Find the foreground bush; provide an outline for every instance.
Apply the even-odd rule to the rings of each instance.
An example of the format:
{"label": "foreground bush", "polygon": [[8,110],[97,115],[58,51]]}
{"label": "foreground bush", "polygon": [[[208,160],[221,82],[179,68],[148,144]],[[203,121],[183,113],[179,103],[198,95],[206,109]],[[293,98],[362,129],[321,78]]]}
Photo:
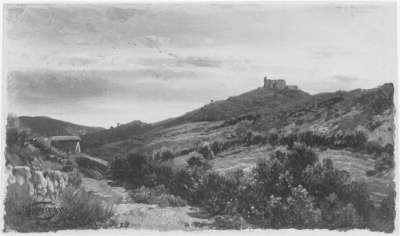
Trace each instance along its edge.
{"label": "foreground bush", "polygon": [[[258,228],[322,228],[337,229],[368,228],[376,230],[391,232],[393,230],[394,214],[394,198],[389,198],[379,209],[375,208],[370,199],[365,184],[352,181],[348,172],[335,169],[331,160],[327,159],[320,163],[316,155],[311,148],[303,144],[296,143],[286,152],[276,151],[268,161],[260,161],[252,171],[245,175],[239,171],[232,174],[221,175],[211,171],[205,158],[198,154],[192,156],[188,161],[188,168],[175,172],[146,163],[145,159],[139,159],[142,170],[135,169],[136,174],[127,174],[134,179],[127,178],[126,181],[136,181],[139,173],[144,180],[149,173],[155,176],[155,180],[159,184],[163,181],[166,191],[185,200],[191,205],[195,205],[205,210],[210,216],[214,216],[215,222],[214,227],[237,229],[249,224]],[[144,193],[151,191],[144,188],[141,196],[144,201],[150,202],[151,197]],[[151,186],[145,182],[144,186]],[[169,176],[161,178],[157,176]],[[390,222],[385,224],[381,222]]]}
{"label": "foreground bush", "polygon": [[66,229],[75,229],[98,228],[105,224],[112,214],[112,207],[104,203],[92,194],[86,192],[82,189],[71,186],[65,188],[57,203],[36,202],[30,193],[28,184],[20,185],[16,183],[8,185],[5,203],[6,214],[4,218],[6,227],[6,231],[11,229],[19,232],[50,231]]}
{"label": "foreground bush", "polygon": [[6,231],[9,229],[15,230],[21,232],[27,232],[32,230],[36,227],[32,219],[32,212],[31,207],[34,201],[34,200],[29,193],[30,192],[29,185],[26,183],[21,186],[16,183],[7,185],[7,191],[4,204],[5,210],[4,222]]}
{"label": "foreground bush", "polygon": [[135,190],[131,195],[135,202],[141,203],[152,204],[156,204],[161,207],[179,207],[187,205],[187,201],[183,200],[181,197],[170,194],[168,192],[164,185],[159,185],[153,188],[150,188],[143,186],[140,188]]}
{"label": "foreground bush", "polygon": [[87,192],[80,188],[79,189],[75,189],[71,187],[67,187],[63,193],[61,197],[61,203],[60,207],[61,211],[54,221],[55,227],[59,229],[93,228],[98,228],[107,222],[107,220],[113,215],[112,206],[103,201],[99,198],[92,194]]}

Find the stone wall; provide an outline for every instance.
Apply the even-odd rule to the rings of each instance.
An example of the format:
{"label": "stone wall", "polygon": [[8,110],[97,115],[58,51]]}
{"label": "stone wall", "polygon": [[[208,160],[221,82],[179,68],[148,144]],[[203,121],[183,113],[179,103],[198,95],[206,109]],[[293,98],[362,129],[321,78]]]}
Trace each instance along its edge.
{"label": "stone wall", "polygon": [[29,194],[35,201],[40,202],[44,201],[51,202],[57,199],[69,182],[69,176],[67,173],[57,170],[48,170],[44,171],[40,170],[34,170],[27,166],[7,166],[8,174],[8,184],[14,184],[20,186],[27,185],[29,190]]}

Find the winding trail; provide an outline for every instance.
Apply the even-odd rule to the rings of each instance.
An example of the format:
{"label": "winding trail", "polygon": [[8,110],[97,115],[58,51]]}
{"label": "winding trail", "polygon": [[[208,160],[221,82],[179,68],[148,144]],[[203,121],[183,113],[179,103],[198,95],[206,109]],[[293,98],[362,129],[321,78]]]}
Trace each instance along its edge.
{"label": "winding trail", "polygon": [[82,184],[85,190],[92,193],[110,203],[114,204],[114,214],[111,219],[111,220],[115,222],[116,227],[132,228],[137,229],[170,230],[196,230],[207,229],[205,225],[211,223],[209,220],[196,217],[201,211],[197,208],[188,206],[180,207],[162,207],[155,205],[136,203],[131,199],[127,190],[122,187],[118,187],[110,186],[107,180],[97,180],[89,178],[82,178]]}

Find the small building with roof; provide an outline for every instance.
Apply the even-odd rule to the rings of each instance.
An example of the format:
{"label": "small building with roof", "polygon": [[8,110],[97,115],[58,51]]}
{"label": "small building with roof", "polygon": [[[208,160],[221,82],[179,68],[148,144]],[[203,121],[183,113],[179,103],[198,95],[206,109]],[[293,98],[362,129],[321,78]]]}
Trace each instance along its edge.
{"label": "small building with roof", "polygon": [[53,136],[49,138],[50,145],[66,153],[79,153],[81,152],[80,143],[81,140],[80,137],[76,136]]}

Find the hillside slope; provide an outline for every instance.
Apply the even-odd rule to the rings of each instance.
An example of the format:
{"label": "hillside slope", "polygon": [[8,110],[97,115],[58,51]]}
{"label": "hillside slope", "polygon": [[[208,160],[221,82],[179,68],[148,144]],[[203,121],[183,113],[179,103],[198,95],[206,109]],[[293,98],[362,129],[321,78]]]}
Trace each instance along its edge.
{"label": "hillside slope", "polygon": [[272,112],[278,107],[282,107],[297,101],[310,97],[308,93],[300,90],[280,89],[272,89],[263,87],[244,93],[240,95],[231,97],[225,100],[217,101],[204,106],[196,110],[187,113],[180,117],[181,120],[193,122],[202,121],[215,121],[228,119],[249,113],[257,114],[263,112]]}
{"label": "hillside slope", "polygon": [[55,119],[49,117],[39,116],[35,117],[23,116],[18,117],[19,127],[28,129],[34,134],[41,136],[46,136],[69,135],[75,135],[79,136],[93,132],[99,131],[105,128],[97,127],[83,126]]}
{"label": "hillside slope", "polygon": [[259,88],[248,92],[206,105],[198,109],[189,112],[179,117],[167,119],[162,121],[151,124],[147,124],[140,121],[134,121],[117,127],[86,135],[83,138],[83,145],[90,149],[96,148],[100,146],[141,136],[149,132],[158,133],[156,131],[191,122],[214,121],[221,121],[245,115],[258,114],[264,112],[271,112],[282,106],[286,106],[296,101],[307,98],[311,95],[299,90]]}
{"label": "hillside slope", "polygon": [[380,145],[393,144],[394,117],[393,90],[393,84],[386,84],[377,88],[364,90],[342,91],[309,95],[299,90],[277,90],[260,88],[227,100],[214,103],[186,114],[180,117],[153,124],[137,124],[127,129],[122,126],[113,130],[102,131],[99,133],[109,133],[116,137],[107,141],[98,137],[95,133],[84,136],[92,138],[91,142],[101,141],[89,151],[94,155],[107,156],[107,160],[112,160],[114,156],[123,156],[132,151],[143,149],[150,153],[164,146],[179,152],[204,141],[211,142],[220,139],[224,140],[235,139],[235,131],[246,119],[249,124],[246,129],[259,132],[266,136],[271,132],[283,135],[290,133],[298,133],[310,131],[327,135],[334,135],[338,133],[351,133],[355,131],[360,131],[364,133],[368,141],[374,141]]}

